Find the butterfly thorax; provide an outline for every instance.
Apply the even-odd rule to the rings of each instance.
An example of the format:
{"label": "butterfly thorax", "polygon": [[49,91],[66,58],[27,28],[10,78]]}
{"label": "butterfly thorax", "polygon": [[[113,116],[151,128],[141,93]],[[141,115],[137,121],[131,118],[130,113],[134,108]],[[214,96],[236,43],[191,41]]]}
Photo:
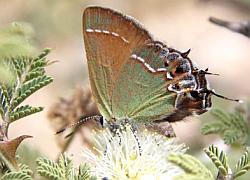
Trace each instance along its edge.
{"label": "butterfly thorax", "polygon": [[102,123],[101,123],[103,127],[105,127],[109,128],[112,133],[115,134],[119,131],[122,131],[128,124],[131,128],[135,128],[136,126],[133,122],[133,120],[127,117],[117,119],[114,117],[110,119],[106,119],[102,116],[101,115],[102,121]]}

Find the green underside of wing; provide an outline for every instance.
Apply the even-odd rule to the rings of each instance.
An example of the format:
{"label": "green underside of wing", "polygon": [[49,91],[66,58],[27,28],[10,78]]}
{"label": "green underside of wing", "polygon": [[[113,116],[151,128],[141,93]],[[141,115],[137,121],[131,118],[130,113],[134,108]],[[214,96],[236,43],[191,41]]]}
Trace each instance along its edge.
{"label": "green underside of wing", "polygon": [[141,121],[145,122],[149,121],[153,121],[161,117],[169,114],[173,111],[175,98],[174,94],[167,91],[166,88],[166,82],[163,74],[154,74],[146,70],[141,63],[131,60],[124,66],[121,72],[120,77],[116,83],[116,85],[112,95],[112,105],[111,109],[115,117],[120,118],[128,117],[136,121]]}
{"label": "green underside of wing", "polygon": [[[98,107],[102,115],[108,120],[114,117],[118,120],[125,118],[130,118],[135,121],[146,122],[153,121],[169,114],[174,111],[174,104],[175,98],[174,93],[171,93],[166,90],[166,82],[164,79],[162,74],[153,74],[149,72],[145,69],[141,63],[133,62],[131,61],[124,66],[119,77],[112,90],[111,86],[113,86],[110,81],[106,76],[111,73],[109,67],[104,67],[97,69],[92,69],[91,76],[93,77],[92,88],[97,88],[98,95],[97,100]],[[95,61],[91,61],[93,67],[95,65]],[[94,86],[98,83],[98,87]]]}
{"label": "green underside of wing", "polygon": [[[111,85],[112,84],[109,78],[110,73],[111,73],[109,68],[103,67],[101,68],[89,68],[90,77],[92,77],[90,81],[92,90],[94,92],[98,92],[92,95],[96,96],[95,97],[95,100],[97,104],[98,109],[104,118],[108,120],[112,118],[113,116],[113,114],[111,110],[111,101],[109,96],[110,92],[110,88],[109,88]],[[91,60],[93,61],[89,61],[89,67],[98,67],[95,60]]]}

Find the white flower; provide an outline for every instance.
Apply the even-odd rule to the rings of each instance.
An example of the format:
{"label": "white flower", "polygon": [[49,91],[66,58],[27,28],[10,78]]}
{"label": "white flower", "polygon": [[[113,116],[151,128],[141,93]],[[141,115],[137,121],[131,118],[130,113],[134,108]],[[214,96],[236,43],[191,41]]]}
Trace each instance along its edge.
{"label": "white flower", "polygon": [[175,176],[179,175],[183,171],[166,160],[170,153],[175,152],[184,153],[185,149],[184,145],[176,145],[176,138],[168,138],[162,135],[147,130],[143,130],[136,133],[132,132],[130,127],[128,125],[123,131],[113,136],[109,129],[105,129],[98,132],[93,132],[94,146],[92,151],[88,149],[84,149],[84,156],[90,163],[93,174],[100,178],[104,178],[122,180],[131,179],[135,180],[162,179],[171,179]]}

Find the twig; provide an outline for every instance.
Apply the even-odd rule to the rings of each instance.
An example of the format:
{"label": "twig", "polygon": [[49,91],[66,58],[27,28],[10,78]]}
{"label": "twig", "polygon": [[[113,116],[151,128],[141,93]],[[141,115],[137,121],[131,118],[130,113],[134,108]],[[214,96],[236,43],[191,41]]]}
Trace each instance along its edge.
{"label": "twig", "polygon": [[230,30],[244,35],[248,37],[249,39],[250,37],[250,21],[236,22],[232,22],[220,19],[214,17],[210,17],[209,20],[212,23],[226,28]]}

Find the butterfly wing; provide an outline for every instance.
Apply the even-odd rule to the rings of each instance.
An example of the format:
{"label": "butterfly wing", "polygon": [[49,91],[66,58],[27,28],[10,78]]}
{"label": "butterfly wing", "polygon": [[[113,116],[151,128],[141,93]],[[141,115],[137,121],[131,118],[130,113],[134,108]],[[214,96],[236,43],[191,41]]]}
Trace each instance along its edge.
{"label": "butterfly wing", "polygon": [[89,7],[85,9],[83,16],[83,32],[89,72],[91,86],[94,98],[102,115],[108,120],[112,118],[118,119],[126,117],[129,117],[135,120],[153,120],[169,113],[173,110],[175,97],[174,93],[166,91],[166,72],[161,72],[157,70],[163,66],[163,62],[155,49],[156,46],[149,46],[150,42],[153,42],[151,35],[134,20],[117,12],[110,9],[99,7]]}

